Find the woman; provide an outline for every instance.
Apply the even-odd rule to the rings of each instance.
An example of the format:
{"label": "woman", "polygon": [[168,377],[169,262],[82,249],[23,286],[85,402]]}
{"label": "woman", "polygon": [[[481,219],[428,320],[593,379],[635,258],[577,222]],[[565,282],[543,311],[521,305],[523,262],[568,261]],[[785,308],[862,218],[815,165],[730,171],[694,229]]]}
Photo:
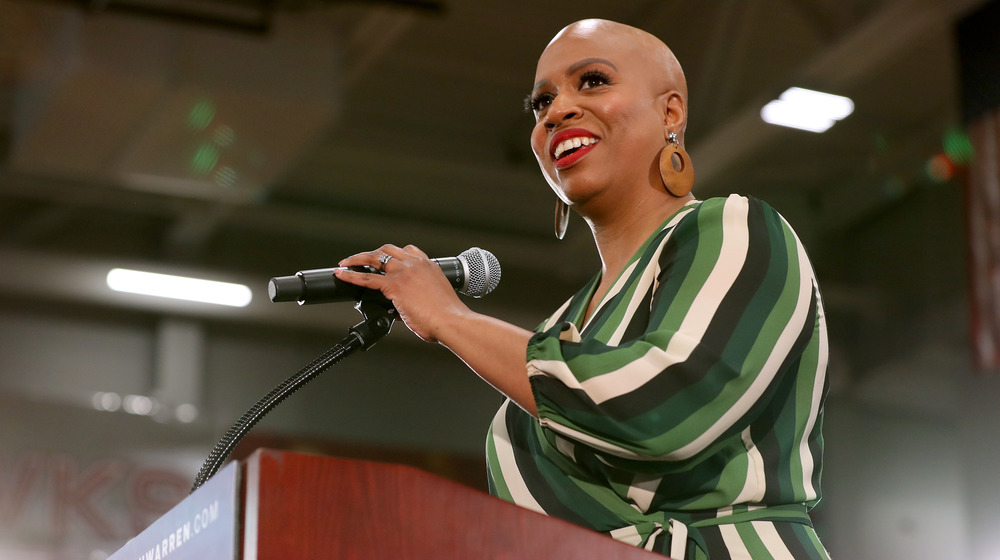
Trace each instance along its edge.
{"label": "woman", "polygon": [[533,333],[468,310],[427,256],[415,247],[388,246],[345,259],[340,265],[381,267],[385,275],[341,271],[339,279],[382,291],[391,299],[408,327],[424,340],[443,344],[508,398],[492,424],[488,444],[491,492],[506,500],[601,531],[616,539],[678,558],[828,558],[806,513],[820,498],[821,431],[827,349],[822,304],[808,259],[791,229],[775,211],[759,201],[736,196],[699,202],[689,193],[693,175],[683,145],[688,95],[682,70],[670,50],[654,36],[630,27],[602,20],[584,20],[561,30],[541,55],[529,104],[537,120],[530,141],[543,173],[557,195],[557,236],[565,228],[566,208],[575,209],[590,226],[603,264],[600,273]]}

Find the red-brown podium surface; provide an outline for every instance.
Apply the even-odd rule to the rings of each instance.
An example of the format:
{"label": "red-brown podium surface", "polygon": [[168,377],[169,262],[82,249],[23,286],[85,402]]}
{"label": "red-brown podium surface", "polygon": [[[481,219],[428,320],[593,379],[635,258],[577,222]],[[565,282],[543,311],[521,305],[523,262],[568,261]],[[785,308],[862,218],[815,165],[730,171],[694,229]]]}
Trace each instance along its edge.
{"label": "red-brown podium surface", "polygon": [[637,549],[595,532],[512,505],[485,494],[412,467],[260,449],[243,462],[243,517],[242,560],[390,559],[427,560],[487,559],[506,560],[571,560],[588,559],[615,560],[664,560],[664,556]]}

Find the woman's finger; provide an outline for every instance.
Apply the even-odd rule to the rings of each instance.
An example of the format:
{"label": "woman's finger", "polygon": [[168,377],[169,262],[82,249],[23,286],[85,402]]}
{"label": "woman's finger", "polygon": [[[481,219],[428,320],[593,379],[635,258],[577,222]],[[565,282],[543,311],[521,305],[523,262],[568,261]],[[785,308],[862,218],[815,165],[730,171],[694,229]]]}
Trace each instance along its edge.
{"label": "woman's finger", "polygon": [[356,254],[341,260],[338,266],[368,266],[377,270],[381,269],[392,258],[398,258],[406,254],[405,252],[397,246],[391,244],[387,244],[375,250]]}
{"label": "woman's finger", "polygon": [[429,259],[428,255],[416,246],[411,244],[406,246],[403,250],[407,253],[423,258]]}
{"label": "woman's finger", "polygon": [[359,272],[345,268],[334,269],[334,274],[337,279],[348,283],[376,290],[382,290],[384,279],[383,275],[364,272]]}

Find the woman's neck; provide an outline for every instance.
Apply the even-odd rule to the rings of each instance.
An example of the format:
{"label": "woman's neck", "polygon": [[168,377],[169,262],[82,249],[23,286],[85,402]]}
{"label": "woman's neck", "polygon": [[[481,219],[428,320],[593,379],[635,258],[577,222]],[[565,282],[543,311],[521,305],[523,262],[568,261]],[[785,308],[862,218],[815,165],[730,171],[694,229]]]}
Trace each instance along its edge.
{"label": "woman's neck", "polygon": [[694,199],[691,194],[678,199],[666,194],[638,203],[617,205],[616,210],[598,218],[585,217],[592,231],[602,263],[601,279],[588,305],[585,315],[585,320],[589,319],[634,254],[657,228],[671,215],[680,209],[688,202]]}
{"label": "woman's neck", "polygon": [[602,219],[588,219],[602,263],[602,285],[609,286],[623,269],[634,254],[657,228],[671,215],[695,198],[690,195],[678,199],[668,195],[668,198],[660,197],[637,204],[620,205],[619,211]]}

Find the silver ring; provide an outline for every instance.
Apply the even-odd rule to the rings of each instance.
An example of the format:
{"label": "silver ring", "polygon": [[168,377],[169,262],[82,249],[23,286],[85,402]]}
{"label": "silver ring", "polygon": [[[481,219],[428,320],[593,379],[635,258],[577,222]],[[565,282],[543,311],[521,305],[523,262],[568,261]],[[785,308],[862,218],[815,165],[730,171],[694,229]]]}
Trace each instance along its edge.
{"label": "silver ring", "polygon": [[378,260],[380,264],[379,268],[379,272],[383,274],[385,273],[385,269],[386,265],[393,256],[383,253],[379,256]]}

